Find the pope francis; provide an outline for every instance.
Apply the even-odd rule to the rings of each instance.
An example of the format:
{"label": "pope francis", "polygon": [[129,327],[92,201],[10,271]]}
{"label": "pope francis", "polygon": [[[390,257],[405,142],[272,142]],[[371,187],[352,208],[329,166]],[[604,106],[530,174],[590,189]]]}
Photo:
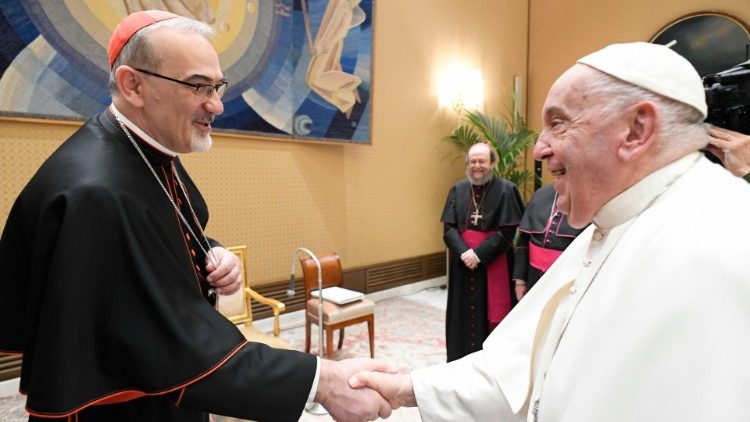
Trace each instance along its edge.
{"label": "pope francis", "polygon": [[701,79],[689,62],[665,46],[645,43],[614,44],[582,58],[552,85],[543,108],[543,130],[534,149],[534,158],[545,162],[553,177],[559,205],[573,227],[590,226],[575,240],[538,283],[487,339],[482,350],[457,361],[400,375],[363,372],[350,379],[352,387],[367,385],[378,389],[393,406],[418,406],[424,421],[560,421],[581,422],[670,421],[691,422],[748,420],[750,333],[750,250],[745,243],[750,236],[750,185],[704,158],[701,152],[709,140],[705,124],[706,104]]}

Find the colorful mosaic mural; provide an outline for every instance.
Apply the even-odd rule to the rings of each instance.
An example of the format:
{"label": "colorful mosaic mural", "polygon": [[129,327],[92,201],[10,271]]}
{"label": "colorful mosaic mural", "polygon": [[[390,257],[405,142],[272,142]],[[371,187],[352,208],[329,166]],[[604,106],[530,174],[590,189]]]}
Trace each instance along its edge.
{"label": "colorful mosaic mural", "polygon": [[286,139],[370,143],[372,36],[373,0],[81,0],[74,1],[16,0],[0,0],[0,113],[35,117],[84,119],[103,110],[110,103],[106,49],[111,32],[123,16],[145,8],[165,10],[206,22],[216,29],[218,35],[213,41],[230,87],[224,97],[225,113],[217,119],[215,127],[225,130]]}

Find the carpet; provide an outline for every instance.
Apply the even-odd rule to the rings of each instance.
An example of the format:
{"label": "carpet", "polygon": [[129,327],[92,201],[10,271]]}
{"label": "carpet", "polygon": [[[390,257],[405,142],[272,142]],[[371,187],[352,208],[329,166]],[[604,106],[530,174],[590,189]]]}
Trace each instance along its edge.
{"label": "carpet", "polygon": [[[375,358],[383,360],[402,368],[414,369],[446,362],[445,331],[445,310],[402,297],[397,297],[376,302],[375,315]],[[355,357],[369,357],[369,343],[366,323],[345,328],[343,348],[334,352],[333,359],[338,360]],[[296,350],[304,351],[304,326],[283,331],[281,335]],[[395,411],[387,421],[408,422],[421,422],[417,408],[402,408]],[[318,416],[303,412],[300,422],[326,422],[334,420],[328,415]],[[311,353],[318,354],[318,335],[317,326],[313,325],[311,333]],[[338,346],[338,332],[334,338],[334,347]]]}
{"label": "carpet", "polygon": [[7,422],[19,422],[28,420],[28,414],[24,411],[25,403],[25,396],[17,395],[15,396],[0,398],[0,421]]}
{"label": "carpet", "polygon": [[[401,297],[397,297],[376,302],[375,315],[375,357],[389,362],[400,367],[417,368],[446,361],[444,329],[445,311],[419,302]],[[357,357],[369,357],[369,342],[366,322],[345,328],[343,348],[335,351],[332,358],[336,360]],[[296,350],[304,351],[304,326],[283,330],[281,336]],[[310,354],[318,354],[318,334],[317,325],[312,325]],[[334,349],[338,344],[339,334],[337,330],[334,336]]]}

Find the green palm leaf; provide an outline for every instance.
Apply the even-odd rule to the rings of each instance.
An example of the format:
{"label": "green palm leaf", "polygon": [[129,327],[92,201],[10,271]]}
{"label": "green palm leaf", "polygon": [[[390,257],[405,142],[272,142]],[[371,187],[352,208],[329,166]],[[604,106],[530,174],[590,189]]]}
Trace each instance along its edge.
{"label": "green palm leaf", "polygon": [[[455,159],[465,155],[469,148],[477,142],[486,142],[493,146],[497,153],[498,160],[493,171],[498,177],[502,177],[516,184],[521,191],[527,190],[527,181],[533,180],[533,173],[519,168],[518,161],[529,147],[534,145],[539,134],[528,128],[523,119],[517,112],[506,109],[506,113],[499,117],[489,116],[479,111],[464,110],[463,115],[466,122],[458,127],[448,136],[443,139],[451,144],[462,154]],[[515,97],[512,104],[515,111]]]}

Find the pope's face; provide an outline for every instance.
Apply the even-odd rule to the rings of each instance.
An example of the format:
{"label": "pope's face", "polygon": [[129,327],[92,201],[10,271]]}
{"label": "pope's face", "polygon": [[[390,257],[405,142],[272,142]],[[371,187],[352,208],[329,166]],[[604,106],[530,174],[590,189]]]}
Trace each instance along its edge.
{"label": "pope's face", "polygon": [[596,74],[594,70],[582,65],[576,65],[563,74],[551,87],[543,109],[543,129],[534,148],[534,158],[538,160],[546,160],[548,169],[555,178],[554,187],[558,194],[557,204],[560,210],[567,215],[571,226],[580,228],[585,226],[591,222],[595,214],[612,196],[611,176],[618,168],[613,140],[616,127],[613,123],[617,118],[618,114],[603,116],[599,111],[604,100],[587,92],[588,84]]}
{"label": "pope's face", "polygon": [[[215,117],[223,112],[223,104],[215,92],[210,98],[196,94],[194,88],[141,73],[144,78],[144,110],[145,114],[144,131],[171,150],[182,153],[208,150],[211,145],[211,125]],[[158,49],[161,58],[157,69],[145,69],[150,71],[182,81],[194,84],[206,84],[215,85],[221,82],[223,77],[217,55],[211,44],[201,34],[180,32],[170,28],[160,28],[150,34],[150,43]]]}

